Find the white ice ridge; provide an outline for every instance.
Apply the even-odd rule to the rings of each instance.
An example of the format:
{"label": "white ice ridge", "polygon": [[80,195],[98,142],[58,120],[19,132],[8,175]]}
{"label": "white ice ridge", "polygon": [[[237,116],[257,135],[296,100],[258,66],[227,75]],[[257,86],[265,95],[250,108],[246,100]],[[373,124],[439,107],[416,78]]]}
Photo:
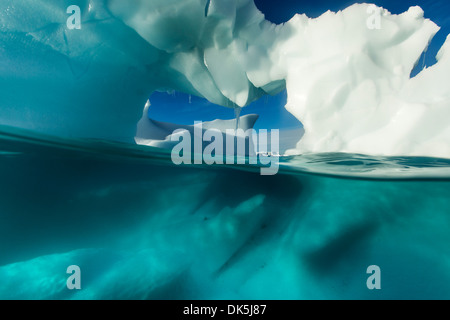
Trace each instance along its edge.
{"label": "white ice ridge", "polygon": [[304,124],[305,134],[293,152],[350,152],[381,155],[413,155],[450,157],[450,78],[449,39],[438,54],[439,62],[411,79],[411,71],[439,28],[425,16],[418,6],[398,16],[369,4],[357,4],[337,13],[327,12],[315,20],[298,14],[285,24],[275,25],[267,21],[251,0],[79,0],[70,2],[81,7],[81,29],[69,30],[66,23],[68,2],[57,0],[3,0],[0,4],[0,109],[0,124],[14,125],[55,134],[133,141],[144,104],[154,90],[172,89],[203,97],[212,102],[228,107],[245,106],[266,94],[275,94],[287,88],[288,96],[287,109]]}

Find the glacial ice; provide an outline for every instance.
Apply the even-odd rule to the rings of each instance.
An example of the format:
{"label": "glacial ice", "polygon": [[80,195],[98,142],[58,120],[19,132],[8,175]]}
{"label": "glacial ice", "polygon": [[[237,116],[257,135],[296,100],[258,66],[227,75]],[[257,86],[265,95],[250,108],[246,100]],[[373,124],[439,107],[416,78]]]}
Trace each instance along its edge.
{"label": "glacial ice", "polygon": [[[411,78],[411,71],[439,28],[424,16],[422,9],[415,7],[400,15],[394,15],[383,9],[367,4],[357,4],[337,13],[327,12],[314,20],[298,14],[285,24],[275,25],[267,21],[251,0],[172,0],[134,1],[132,6],[124,0],[82,0],[72,1],[48,0],[5,0],[0,3],[0,84],[2,88],[0,124],[22,127],[47,133],[68,136],[112,139],[132,142],[146,100],[154,90],[176,90],[203,97],[214,103],[233,108],[245,106],[266,94],[275,94],[287,88],[288,98],[286,109],[304,124],[305,134],[291,153],[324,152],[347,152],[377,155],[412,155],[450,157],[450,89],[447,85],[450,76],[449,39],[438,54],[438,63]],[[82,13],[81,30],[69,30],[66,25],[68,5],[79,5]],[[378,9],[379,28],[370,28],[369,22]]]}
{"label": "glacial ice", "polygon": [[[212,121],[204,122],[193,125],[183,125],[158,121],[149,118],[149,112],[151,105],[150,99],[145,106],[142,117],[139,121],[137,127],[135,142],[140,145],[144,145],[166,149],[170,150],[180,142],[176,137],[180,134],[180,130],[188,133],[191,140],[190,145],[194,147],[196,138],[202,143],[201,153],[209,142],[202,141],[206,130],[218,130],[222,135],[222,143],[230,139],[244,139],[233,144],[233,154],[237,155],[237,147],[238,143],[243,143],[247,146],[245,156],[256,156],[257,149],[250,137],[246,135],[242,136],[234,135],[227,137],[227,130],[231,130],[235,132],[239,129],[243,129],[244,133],[248,130],[253,128],[259,116],[255,114],[251,114],[240,117],[237,115],[236,119],[228,120],[221,120],[217,119]],[[216,150],[216,155],[227,155],[226,145],[224,145],[222,150]],[[200,129],[197,135],[195,128],[196,125]]]}

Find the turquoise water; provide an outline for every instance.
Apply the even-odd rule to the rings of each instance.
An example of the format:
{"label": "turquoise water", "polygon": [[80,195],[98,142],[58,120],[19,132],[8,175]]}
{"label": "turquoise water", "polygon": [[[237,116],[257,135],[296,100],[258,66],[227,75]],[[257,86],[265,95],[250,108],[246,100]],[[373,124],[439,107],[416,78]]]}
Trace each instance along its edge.
{"label": "turquoise water", "polygon": [[[274,176],[261,176],[257,166],[230,166],[218,165],[174,166],[168,153],[148,147],[93,140],[74,140],[51,137],[2,126],[0,133],[0,299],[450,299],[450,160],[429,158],[374,157],[346,154],[317,154],[280,158],[280,172]],[[68,290],[66,268],[77,264],[81,270],[81,290]],[[381,290],[367,289],[367,268],[372,265],[380,266]]]}

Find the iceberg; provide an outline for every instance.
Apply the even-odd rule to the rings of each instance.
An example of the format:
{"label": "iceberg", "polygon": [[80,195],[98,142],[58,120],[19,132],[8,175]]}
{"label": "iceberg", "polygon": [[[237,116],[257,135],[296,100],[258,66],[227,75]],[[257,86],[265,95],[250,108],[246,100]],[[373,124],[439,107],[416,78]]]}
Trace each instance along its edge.
{"label": "iceberg", "polygon": [[[3,90],[0,100],[2,111],[0,124],[30,129],[54,135],[107,139],[134,143],[136,128],[148,97],[156,90],[175,90],[202,97],[216,104],[231,108],[244,107],[263,96],[287,90],[288,98],[286,109],[304,124],[305,133],[291,153],[334,152],[362,153],[372,155],[404,155],[450,157],[450,127],[447,120],[450,115],[450,90],[447,85],[450,69],[448,39],[439,53],[437,63],[411,79],[411,72],[439,28],[425,17],[422,8],[413,7],[398,16],[371,4],[356,4],[336,13],[328,12],[314,19],[298,14],[285,24],[277,25],[267,21],[251,0],[134,1],[132,6],[121,0],[47,1],[4,0],[0,5],[0,79]],[[67,29],[68,5],[77,5],[81,8],[80,29]]]}
{"label": "iceberg", "polygon": [[[300,13],[280,26],[269,22],[250,0],[132,0],[81,0],[1,0],[0,5],[0,280],[0,299],[172,299],[176,300],[379,299],[449,299],[450,274],[450,161],[449,157],[449,39],[440,49],[436,64],[412,76],[412,72],[439,28],[417,6],[398,16],[371,4],[359,4],[312,19]],[[171,156],[180,129],[195,135],[198,109],[210,116],[201,128],[215,130],[219,141],[229,129],[265,129],[260,126],[283,117],[271,110],[268,122],[258,121],[257,108],[276,108],[275,103],[249,105],[254,101],[281,92],[286,109],[304,124],[304,129],[283,128],[295,137],[290,156],[273,154],[273,136],[278,143],[278,134],[266,134],[266,153],[258,148],[259,164],[241,163],[178,165]],[[210,102],[186,105],[192,124],[182,117],[157,117],[158,95],[151,93],[177,91],[204,98]],[[372,265],[381,272],[381,291],[368,285]],[[241,119],[220,120],[211,103],[220,105]],[[79,287],[71,284],[73,265],[81,270]],[[278,174],[261,174],[273,164]],[[161,105],[169,109],[168,99],[161,98]],[[176,307],[166,311],[180,314]]]}
{"label": "iceberg", "polygon": [[[236,141],[233,154],[237,154],[237,147],[238,143],[244,144],[244,146],[248,145],[248,148],[243,156],[256,156],[257,151],[250,136],[251,132],[246,130],[252,129],[259,116],[254,114],[247,115],[230,120],[217,120],[206,122],[202,122],[195,125],[183,125],[158,121],[149,118],[149,111],[151,104],[150,99],[145,106],[142,117],[138,122],[135,140],[136,144],[151,146],[170,150],[178,144],[177,134],[187,132],[192,140],[189,145],[194,146],[195,138],[199,138],[202,145],[201,152],[205,149],[203,138],[205,131],[210,130],[218,130],[222,136],[222,141],[226,141],[231,138],[233,141],[238,139],[243,141]],[[221,155],[226,155],[226,144],[222,150],[216,150],[216,154]],[[236,135],[236,129],[241,129],[244,133],[248,131],[249,135]],[[233,135],[226,134],[232,131]],[[196,126],[199,131],[197,135]],[[192,155],[195,150],[191,150]]]}
{"label": "iceberg", "polygon": [[[338,13],[327,13],[316,20],[305,22],[306,17],[297,16],[290,22],[299,28],[306,24],[306,31],[288,40],[291,50],[287,79],[288,101],[286,108],[304,123],[305,135],[296,148],[302,152],[345,152],[375,155],[397,155],[450,157],[450,140],[448,119],[450,112],[449,88],[443,85],[449,67],[446,61],[445,50],[441,50],[437,64],[423,71],[411,79],[410,74],[434,35],[439,29],[435,24],[423,17],[423,11],[417,6],[400,15],[391,15],[386,11],[382,11],[379,31],[362,27],[367,17],[364,13],[370,7],[366,5],[356,5]],[[301,59],[297,43],[304,43],[309,50],[305,58]],[[319,38],[321,45],[315,45]],[[448,40],[443,48],[448,46]]]}

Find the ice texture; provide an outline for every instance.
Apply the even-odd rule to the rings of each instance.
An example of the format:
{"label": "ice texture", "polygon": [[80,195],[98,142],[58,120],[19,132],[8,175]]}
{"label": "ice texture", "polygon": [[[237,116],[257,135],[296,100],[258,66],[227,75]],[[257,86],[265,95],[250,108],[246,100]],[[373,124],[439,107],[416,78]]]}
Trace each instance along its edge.
{"label": "ice texture", "polygon": [[[367,5],[355,5],[339,13],[327,13],[316,20],[310,20],[303,16],[296,16],[290,22],[299,32],[284,43],[289,57],[286,62],[288,99],[286,108],[304,123],[305,133],[295,152],[345,152],[382,155],[405,155],[450,157],[450,124],[448,120],[450,115],[450,87],[445,85],[450,65],[446,63],[445,50],[440,52],[442,56],[436,65],[423,71],[411,80],[410,75],[418,60],[439,28],[432,22],[423,18],[423,11],[417,6],[400,15],[392,15],[382,10],[380,30],[365,28]],[[299,43],[303,44],[307,49],[300,49]]]}
{"label": "ice texture", "polygon": [[[194,146],[196,142],[202,145],[201,152],[203,152],[205,147],[209,143],[205,136],[206,131],[210,130],[214,130],[223,137],[221,139],[223,145],[223,149],[216,149],[214,154],[221,155],[227,155],[227,150],[226,141],[233,141],[233,148],[229,150],[233,155],[237,155],[237,148],[238,144],[242,144],[247,147],[241,156],[257,156],[257,150],[252,138],[253,128],[259,116],[255,114],[246,115],[241,117],[237,116],[236,119],[225,120],[217,119],[212,121],[202,122],[197,122],[193,125],[185,125],[158,121],[153,119],[149,118],[149,111],[151,107],[150,99],[145,106],[142,117],[138,122],[135,140],[137,144],[167,149],[171,149],[179,143],[180,134],[184,138],[184,134],[191,138],[192,153],[194,153]],[[244,134],[239,135],[236,129],[241,129]],[[199,131],[195,130],[196,126]]]}
{"label": "ice texture", "polygon": [[[438,54],[438,63],[411,78],[411,72],[439,27],[425,17],[421,8],[413,7],[403,14],[396,15],[370,4],[356,4],[338,13],[328,12],[315,19],[298,14],[285,24],[275,25],[267,21],[251,0],[135,0],[132,5],[124,0],[84,0],[72,1],[48,0],[5,0],[0,3],[0,45],[1,124],[28,128],[51,134],[111,139],[132,142],[146,101],[154,90],[176,90],[206,98],[211,102],[230,108],[243,107],[267,94],[275,94],[287,88],[288,98],[286,109],[303,123],[306,132],[292,153],[323,152],[348,152],[378,155],[413,155],[450,157],[450,87],[446,85],[450,76],[449,39]],[[82,15],[80,31],[67,29],[68,5],[80,5]]]}

